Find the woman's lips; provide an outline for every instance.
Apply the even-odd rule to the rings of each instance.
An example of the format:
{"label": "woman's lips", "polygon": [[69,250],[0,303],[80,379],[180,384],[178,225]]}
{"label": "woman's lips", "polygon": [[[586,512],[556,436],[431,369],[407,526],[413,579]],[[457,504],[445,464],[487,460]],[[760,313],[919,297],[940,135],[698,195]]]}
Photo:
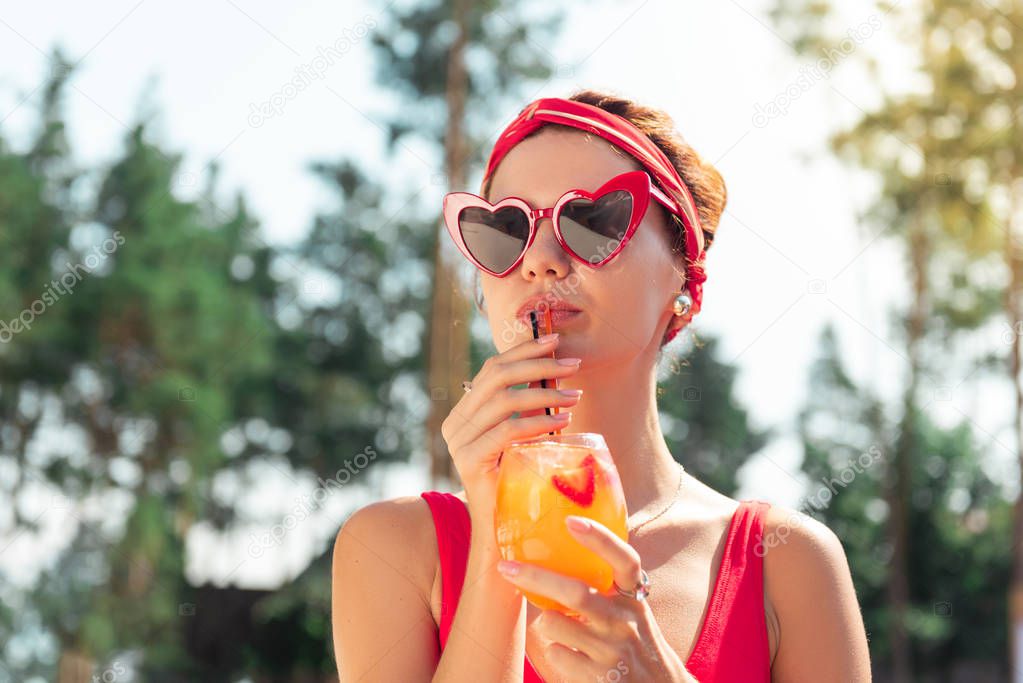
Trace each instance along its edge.
{"label": "woman's lips", "polygon": [[[578,310],[556,309],[552,308],[550,312],[552,324],[556,326],[562,323],[569,322],[579,317],[582,312]],[[528,312],[519,319],[527,325],[530,325],[529,313]],[[542,321],[542,315],[538,315],[538,321]],[[542,322],[541,329],[542,331]]]}

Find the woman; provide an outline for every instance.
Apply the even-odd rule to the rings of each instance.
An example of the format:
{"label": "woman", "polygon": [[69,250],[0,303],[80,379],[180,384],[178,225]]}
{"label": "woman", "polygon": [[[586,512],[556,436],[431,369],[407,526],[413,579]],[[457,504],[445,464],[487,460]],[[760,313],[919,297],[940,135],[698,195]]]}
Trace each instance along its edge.
{"label": "woman", "polygon": [[[354,513],[339,532],[334,552],[333,589],[334,642],[341,682],[480,681],[807,682],[869,681],[870,665],[864,629],[842,544],[827,527],[794,511],[760,501],[733,501],[687,474],[666,446],[657,418],[655,368],[660,349],[701,309],[704,256],[726,202],[722,177],[681,139],[667,114],[611,95],[584,90],[567,99],[546,97],[529,104],[499,137],[488,164],[480,197],[454,192],[445,199],[445,218],[453,240],[479,271],[488,319],[499,352],[485,361],[441,429],[464,489],[453,495],[434,492],[370,504]],[[597,523],[571,532],[614,567],[615,589],[603,594],[573,579],[531,565],[502,563],[491,530],[501,444],[558,428],[565,432],[603,433],[619,472],[630,512],[628,544]],[[534,341],[524,317],[530,308],[546,306],[555,311],[556,338]],[[578,619],[536,608],[521,597],[522,587],[554,598],[584,615]],[[512,387],[558,377],[561,389]],[[562,408],[556,416],[542,414],[548,405]]]}

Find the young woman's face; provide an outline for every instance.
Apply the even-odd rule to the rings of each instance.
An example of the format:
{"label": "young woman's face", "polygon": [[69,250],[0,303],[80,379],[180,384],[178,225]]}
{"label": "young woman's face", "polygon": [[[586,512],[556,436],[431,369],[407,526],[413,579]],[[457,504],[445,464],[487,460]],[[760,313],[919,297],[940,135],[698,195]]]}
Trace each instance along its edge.
{"label": "young woman's face", "polygon": [[[496,346],[500,352],[532,336],[530,327],[515,318],[517,311],[528,297],[547,294],[547,300],[560,300],[582,311],[554,325],[561,336],[558,355],[585,358],[590,369],[605,363],[621,363],[650,351],[656,352],[670,317],[673,298],[682,291],[684,267],[681,255],[671,253],[664,210],[652,199],[643,219],[628,244],[611,261],[596,269],[576,260],[559,246],[551,218],[537,222],[537,235],[517,268],[501,279],[481,271],[480,277],[489,321]],[[488,200],[493,203],[512,195],[523,199],[534,208],[551,208],[565,191],[577,188],[592,193],[617,174],[642,168],[636,161],[615,151],[605,140],[576,131],[547,128],[517,144],[502,160],[492,178]]]}

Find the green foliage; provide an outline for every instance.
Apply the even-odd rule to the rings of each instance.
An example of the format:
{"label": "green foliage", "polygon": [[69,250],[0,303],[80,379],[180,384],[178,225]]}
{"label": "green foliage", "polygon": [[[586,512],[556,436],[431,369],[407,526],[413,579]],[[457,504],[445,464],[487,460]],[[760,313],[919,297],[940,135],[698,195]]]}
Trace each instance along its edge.
{"label": "green foliage", "polygon": [[[881,190],[865,216],[872,232],[882,229],[904,250],[913,297],[908,311],[896,312],[898,339],[911,359],[902,416],[892,421],[879,403],[842,376],[832,333],[826,334],[814,391],[824,396],[804,413],[805,469],[815,477],[833,475],[835,454],[877,445],[890,461],[880,475],[861,476],[825,511],[826,520],[848,545],[876,661],[883,666],[896,659],[892,650],[893,595],[886,593],[885,581],[898,582],[887,563],[896,529],[883,526],[894,490],[907,512],[906,548],[909,609],[905,622],[915,680],[942,680],[951,669],[981,662],[1003,668],[1007,642],[1004,586],[1009,582],[1010,553],[1004,540],[1012,537],[1010,506],[982,466],[991,459],[974,441],[974,425],[967,422],[948,428],[937,427],[919,393],[920,385],[958,387],[982,368],[1004,374],[1009,367],[997,348],[971,357],[956,351],[975,347],[964,343],[971,332],[989,330],[1007,309],[1006,285],[1010,286],[1006,233],[1012,209],[1003,199],[1021,171],[1019,120],[1007,113],[1019,96],[1022,14],[1018,3],[971,3],[964,0],[931,0],[917,5],[877,2],[872,7],[886,29],[903,40],[916,57],[916,84],[910,92],[882,93],[881,105],[831,137],[832,150],[846,160],[875,173]],[[772,14],[775,24],[801,57],[817,59],[845,36],[834,3],[814,0],[776,0]],[[869,46],[859,48],[853,61],[877,76],[881,67]],[[828,438],[820,435],[814,424],[831,425]],[[900,470],[909,477],[896,488]]]}
{"label": "green foliage", "polygon": [[[184,584],[183,536],[195,520],[216,518],[222,511],[209,494],[210,476],[231,463],[218,444],[225,429],[249,417],[245,407],[267,405],[267,398],[239,400],[235,391],[271,369],[277,326],[271,305],[277,293],[267,290],[265,247],[255,237],[256,226],[241,202],[221,220],[204,200],[187,201],[177,197],[179,161],[148,141],[144,123],[127,134],[122,152],[106,169],[76,170],[63,136],[62,93],[71,71],[58,53],[43,98],[40,128],[24,153],[0,142],[0,302],[6,323],[23,322],[0,346],[0,425],[3,441],[0,462],[18,477],[0,499],[13,502],[17,525],[29,532],[63,511],[71,514],[73,541],[32,590],[28,620],[37,617],[56,638],[59,646],[102,659],[120,649],[161,643],[151,650],[179,660],[185,655],[178,638],[180,591]],[[63,428],[78,430],[45,452],[28,446],[43,430],[43,400],[57,405]],[[46,482],[62,494],[60,506],[47,508],[36,524],[20,515],[39,490],[23,485],[30,480]],[[103,518],[103,500],[128,500],[128,515],[122,524]],[[243,281],[232,274],[232,263],[240,257],[255,262],[254,275]]]}
{"label": "green foliage", "polygon": [[[426,326],[432,266],[429,260],[433,221],[411,212],[392,213],[391,207],[384,207],[384,188],[346,159],[335,164],[317,163],[312,170],[331,194],[338,196],[337,207],[316,217],[310,234],[292,254],[317,281],[329,282],[339,290],[335,298],[301,304],[302,325],[297,332],[306,351],[294,373],[315,373],[307,385],[316,389],[287,417],[300,439],[321,456],[306,463],[332,477],[344,459],[372,444],[382,460],[404,460],[422,444],[421,411],[425,371],[421,337]],[[395,197],[396,205],[407,205],[403,198]]]}
{"label": "green foliage", "polygon": [[676,458],[686,464],[687,470],[707,485],[726,495],[733,496],[738,486],[736,475],[741,466],[770,440],[771,432],[757,429],[749,421],[748,411],[738,403],[734,394],[738,367],[720,361],[717,338],[702,338],[682,359],[672,362],[672,367],[659,384],[659,409],[666,441]]}
{"label": "green foliage", "polygon": [[911,424],[915,432],[908,461],[912,463],[909,535],[912,540],[908,571],[911,581],[911,603],[907,623],[920,676],[937,676],[960,660],[999,661],[1006,647],[1004,587],[1008,581],[1009,557],[1004,544],[1010,533],[1011,505],[1000,496],[999,485],[982,469],[983,452],[967,422],[948,428],[939,427],[921,412],[895,423],[887,419],[880,401],[848,377],[833,328],[827,327],[822,335],[819,359],[814,364],[810,388],[814,401],[801,412],[798,425],[806,454],[802,468],[813,484],[799,509],[825,522],[843,541],[870,638],[872,654],[880,663],[890,658],[890,622],[887,595],[891,546],[886,530],[887,512],[884,487],[900,430]]}
{"label": "green foliage", "polygon": [[[537,82],[551,79],[560,65],[553,62],[553,46],[563,23],[563,12],[549,3],[512,3],[505,0],[486,0],[482,2],[462,2],[467,30],[466,64],[468,83],[466,114],[469,154],[462,162],[472,165],[481,165],[497,132],[495,118],[503,104],[523,98],[528,85],[534,92]],[[391,148],[406,135],[415,134],[434,144],[444,144],[448,122],[448,95],[449,57],[458,34],[451,14],[459,3],[448,0],[428,0],[406,8],[398,8],[384,15],[372,39],[376,60],[378,81],[408,104],[407,108],[386,117]]]}

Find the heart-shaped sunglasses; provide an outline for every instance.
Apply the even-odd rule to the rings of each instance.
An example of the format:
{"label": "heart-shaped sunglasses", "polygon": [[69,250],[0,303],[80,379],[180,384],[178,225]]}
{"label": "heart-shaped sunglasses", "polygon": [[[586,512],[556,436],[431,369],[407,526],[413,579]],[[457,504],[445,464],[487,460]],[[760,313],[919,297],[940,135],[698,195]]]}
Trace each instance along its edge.
{"label": "heart-shaped sunglasses", "polygon": [[535,238],[538,220],[552,218],[556,237],[563,248],[575,259],[592,267],[601,267],[621,252],[642,220],[651,196],[671,211],[674,203],[653,183],[647,171],[635,170],[616,175],[593,193],[578,189],[566,191],[551,208],[535,209],[519,197],[507,197],[494,204],[468,191],[448,193],[443,199],[443,213],[448,232],[464,256],[477,267],[497,277],[504,277],[520,264],[526,251]]}

